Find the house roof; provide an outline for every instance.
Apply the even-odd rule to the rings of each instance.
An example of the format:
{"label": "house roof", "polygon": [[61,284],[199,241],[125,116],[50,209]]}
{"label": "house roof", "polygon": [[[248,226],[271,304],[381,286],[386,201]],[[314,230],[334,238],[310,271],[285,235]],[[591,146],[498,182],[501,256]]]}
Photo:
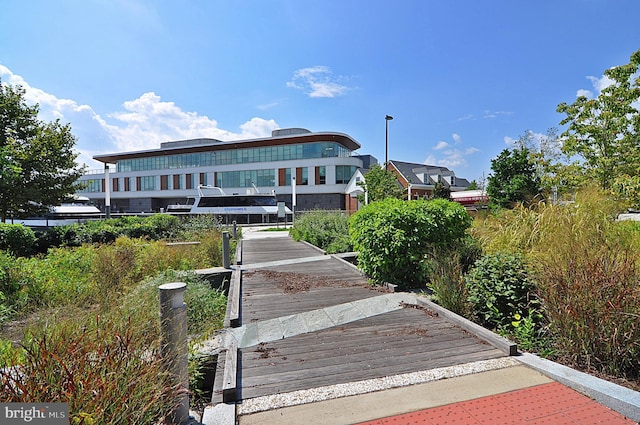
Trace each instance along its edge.
{"label": "house roof", "polygon": [[[425,164],[413,163],[391,160],[390,163],[405,179],[413,185],[425,185],[432,186],[438,183],[431,178],[432,175],[447,176],[454,176],[455,187],[468,187],[469,183],[467,179],[456,177],[454,172],[446,167]],[[421,176],[417,174],[428,176],[428,181],[423,181]]]}

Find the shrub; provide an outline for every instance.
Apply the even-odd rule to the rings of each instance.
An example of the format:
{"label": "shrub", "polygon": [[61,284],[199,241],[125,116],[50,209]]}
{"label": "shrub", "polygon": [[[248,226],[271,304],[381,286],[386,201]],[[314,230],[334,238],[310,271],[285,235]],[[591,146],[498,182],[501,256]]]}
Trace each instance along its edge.
{"label": "shrub", "polygon": [[358,265],[373,281],[378,283],[387,282],[396,284],[404,288],[421,286],[427,281],[429,274],[429,266],[424,257],[437,246],[444,247],[453,245],[465,236],[465,230],[471,225],[471,219],[460,204],[440,199],[428,201],[422,200],[404,201],[393,198],[388,198],[382,201],[372,203],[362,208],[349,219],[349,231],[354,248],[359,252]]}
{"label": "shrub", "polygon": [[348,218],[343,212],[311,211],[297,216],[293,226],[290,231],[291,237],[297,241],[303,240],[324,250],[329,253],[347,252],[352,250],[349,237]]}
{"label": "shrub", "polygon": [[433,299],[442,306],[463,316],[471,316],[471,311],[465,279],[465,275],[475,262],[482,254],[478,241],[470,236],[466,236],[457,243],[447,247],[438,247],[428,256],[429,276],[427,287],[431,290]]}
{"label": "shrub", "polygon": [[31,254],[35,251],[37,239],[33,230],[21,224],[14,224],[0,223],[0,250],[5,250],[15,256],[27,256]]}
{"label": "shrub", "polygon": [[508,325],[516,314],[527,316],[529,312],[537,310],[539,305],[535,292],[535,287],[530,277],[530,273],[522,256],[515,254],[496,253],[487,255],[476,262],[475,266],[470,270],[466,278],[467,286],[469,293],[469,299],[473,306],[474,315],[482,324],[496,329]]}

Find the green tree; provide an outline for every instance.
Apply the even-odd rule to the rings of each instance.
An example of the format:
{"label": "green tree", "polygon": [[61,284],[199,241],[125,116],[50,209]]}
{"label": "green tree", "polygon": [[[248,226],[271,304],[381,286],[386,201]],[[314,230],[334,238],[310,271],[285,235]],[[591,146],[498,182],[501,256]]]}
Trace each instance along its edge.
{"label": "green tree", "polygon": [[446,185],[440,182],[439,182],[435,184],[434,189],[431,196],[431,199],[441,199],[450,200],[451,191],[449,187]]}
{"label": "green tree", "polygon": [[[367,194],[368,202],[373,202],[382,200],[389,197],[401,199],[405,193],[404,190],[399,183],[395,174],[385,169],[379,165],[376,164],[371,166],[371,167],[365,176],[365,182],[359,182],[358,185],[362,187]],[[358,199],[361,203],[365,204],[365,195],[363,194],[358,195]]]}
{"label": "green tree", "polygon": [[631,55],[629,64],[607,69],[604,74],[611,82],[595,99],[580,95],[573,104],[561,103],[556,110],[567,115],[560,123],[568,126],[561,136],[563,141],[562,151],[568,155],[581,157],[580,163],[582,174],[585,179],[594,180],[604,189],[613,189],[620,195],[631,198],[636,204],[640,204],[640,145],[638,141],[640,129],[640,116],[637,106],[640,99],[640,76],[638,72],[640,64],[640,49]]}
{"label": "green tree", "polygon": [[39,106],[28,106],[24,100],[25,90],[19,86],[14,87],[0,82],[0,221],[5,222],[8,217],[22,218],[46,212],[49,207],[60,203],[63,199],[77,190],[78,186],[77,181],[83,171],[75,162],[77,155],[73,150],[76,140],[69,125],[62,125],[59,120],[48,123],[41,121],[37,118]]}
{"label": "green tree", "polygon": [[525,147],[520,147],[512,150],[504,149],[499,156],[491,161],[491,165],[493,172],[489,177],[487,190],[490,200],[490,206],[495,207],[503,207],[509,208],[520,202],[525,203],[530,202],[533,198],[539,194],[540,180],[535,165],[532,161],[529,149]]}

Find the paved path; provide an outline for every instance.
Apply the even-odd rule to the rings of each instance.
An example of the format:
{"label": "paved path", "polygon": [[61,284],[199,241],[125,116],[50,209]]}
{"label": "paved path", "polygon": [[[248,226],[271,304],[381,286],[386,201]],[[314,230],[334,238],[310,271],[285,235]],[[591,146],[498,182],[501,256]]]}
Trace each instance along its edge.
{"label": "paved path", "polygon": [[[536,419],[554,417],[558,420],[544,423],[575,423],[560,421],[559,405],[551,402],[553,398],[583,396],[556,382],[558,374],[542,374],[549,366],[527,356],[512,357],[428,307],[413,293],[384,293],[372,290],[357,269],[341,260],[324,254],[309,245],[292,241],[285,232],[258,232],[243,230],[242,261],[242,290],[240,326],[226,331],[224,344],[238,346],[238,404],[220,403],[206,412],[203,423],[235,423],[235,417],[240,425],[260,424],[435,423],[497,423],[490,421],[447,422],[437,421],[437,417],[446,418],[452,411],[469,413],[470,409],[469,401],[478,400],[473,406],[495,405],[497,396],[505,405],[505,393],[526,397],[534,392],[548,393],[549,403],[540,402],[556,410],[545,413],[538,406]],[[581,416],[580,424],[597,423],[605,416],[610,423],[634,424],[621,415],[586,397],[591,403],[592,422]],[[640,410],[640,398],[633,404],[634,393],[625,392],[620,410],[632,418],[636,404]],[[307,285],[302,290],[288,287],[302,278]],[[512,412],[511,419],[499,423],[521,423],[522,417]],[[544,385],[561,385],[552,391]],[[590,396],[598,399],[600,391]]]}

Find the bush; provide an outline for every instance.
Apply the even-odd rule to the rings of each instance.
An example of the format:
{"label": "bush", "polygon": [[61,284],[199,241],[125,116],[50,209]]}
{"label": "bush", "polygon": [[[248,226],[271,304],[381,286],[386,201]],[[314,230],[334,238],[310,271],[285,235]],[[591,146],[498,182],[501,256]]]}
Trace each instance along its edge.
{"label": "bush", "polygon": [[460,204],[440,199],[427,201],[423,200],[404,201],[393,198],[388,198],[382,201],[372,203],[362,208],[349,219],[349,231],[354,248],[358,253],[358,265],[375,283],[387,282],[397,284],[402,288],[417,287],[425,284],[429,276],[429,265],[424,258],[437,247],[449,247],[455,244],[465,236],[465,230],[471,225],[471,218]]}
{"label": "bush", "polygon": [[21,224],[14,224],[0,223],[0,250],[5,250],[15,256],[27,256],[31,254],[35,251],[37,238],[33,230]]}
{"label": "bush", "polygon": [[313,211],[297,216],[293,227],[290,230],[291,237],[297,241],[303,240],[326,251],[328,253],[348,252],[352,250],[349,235],[348,218],[343,212]]}
{"label": "bush", "polygon": [[512,254],[498,253],[487,255],[476,262],[475,266],[470,270],[466,278],[467,286],[469,293],[469,299],[473,306],[474,315],[481,324],[496,329],[509,325],[516,314],[528,317],[529,311],[537,311],[539,307],[539,302],[535,293],[535,288],[524,260],[520,255]]}
{"label": "bush", "polygon": [[432,252],[428,259],[429,269],[429,279],[427,286],[431,290],[434,301],[451,311],[466,317],[471,316],[471,310],[465,278],[466,273],[481,256],[482,252],[477,240],[470,236],[465,236],[457,244],[453,244],[449,247],[439,247]]}

